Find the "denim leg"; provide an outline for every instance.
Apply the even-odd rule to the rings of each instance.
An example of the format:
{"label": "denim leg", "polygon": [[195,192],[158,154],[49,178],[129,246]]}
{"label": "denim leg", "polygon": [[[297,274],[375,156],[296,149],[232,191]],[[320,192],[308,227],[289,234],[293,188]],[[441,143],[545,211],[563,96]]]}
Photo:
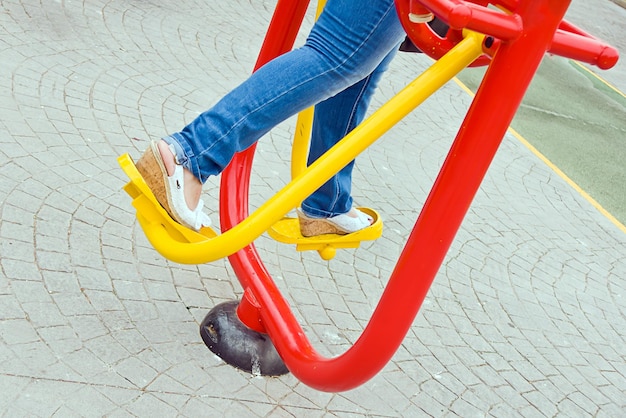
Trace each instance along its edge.
{"label": "denim leg", "polygon": [[209,176],[219,174],[228,164],[235,153],[246,149],[276,125],[296,113],[328,98],[367,77],[399,43],[404,37],[404,32],[397,16],[393,0],[329,0],[324,11],[314,26],[304,46],[276,58],[251,75],[248,79],[221,99],[216,105],[199,116],[181,131],[164,138],[169,143],[174,143],[177,150],[177,160],[204,183]]}
{"label": "denim leg", "polygon": [[[334,96],[316,105],[315,109],[308,163],[310,165],[358,125],[362,122],[382,74],[386,71],[397,50],[394,48],[371,74],[357,83]],[[302,208],[306,214],[315,217],[330,217],[346,213],[351,209],[353,203],[351,193],[353,160],[311,195],[303,201]]]}

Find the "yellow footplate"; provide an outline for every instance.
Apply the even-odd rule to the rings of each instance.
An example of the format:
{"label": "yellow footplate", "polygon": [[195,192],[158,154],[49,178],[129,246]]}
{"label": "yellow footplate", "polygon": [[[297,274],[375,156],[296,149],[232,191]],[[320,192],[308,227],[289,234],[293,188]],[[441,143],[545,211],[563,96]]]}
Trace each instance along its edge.
{"label": "yellow footplate", "polygon": [[[132,159],[127,153],[118,157],[118,163],[131,181],[125,185],[124,189],[133,199],[132,203],[136,210],[136,217],[151,243],[157,251],[162,252],[161,248],[169,245],[170,240],[185,243],[195,243],[204,241],[216,237],[217,233],[213,229],[205,227],[198,232],[181,225],[173,220],[165,210],[158,202],[138,171]],[[151,233],[156,229],[164,230],[165,234],[159,233],[157,234]],[[156,236],[160,237],[157,239],[151,238]]]}
{"label": "yellow footplate", "polygon": [[381,218],[375,210],[368,208],[358,208],[363,212],[371,216],[374,220],[373,224],[369,227],[354,233],[344,235],[332,234],[328,234],[310,237],[304,237],[300,232],[299,222],[297,218],[284,217],[268,230],[268,234],[277,241],[289,244],[296,244],[296,251],[302,251],[317,250],[323,260],[331,260],[336,254],[336,250],[342,248],[355,248],[359,247],[361,241],[368,240],[374,240],[378,238],[382,235],[383,223]]}

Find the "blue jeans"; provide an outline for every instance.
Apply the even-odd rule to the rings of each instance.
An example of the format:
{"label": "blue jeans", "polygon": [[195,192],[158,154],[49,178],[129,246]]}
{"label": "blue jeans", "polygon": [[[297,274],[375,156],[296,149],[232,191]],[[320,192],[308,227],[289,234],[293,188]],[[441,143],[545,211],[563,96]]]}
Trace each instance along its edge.
{"label": "blue jeans", "polygon": [[[394,48],[370,75],[334,96],[316,105],[311,137],[311,144],[307,164],[310,165],[358,125],[359,125],[366,115],[367,109],[380,79],[398,50]],[[313,217],[329,217],[348,212],[353,204],[351,193],[353,161],[329,180],[315,192],[303,201],[301,207],[306,214]]]}
{"label": "blue jeans", "polygon": [[[249,147],[276,125],[298,112],[331,98],[329,102],[320,106],[316,131],[311,144],[311,156],[320,155],[327,149],[329,140],[332,144],[340,139],[362,119],[378,79],[404,36],[404,32],[397,16],[393,0],[328,0],[325,9],[314,26],[304,46],[276,58],[259,69],[240,85],[225,96],[214,106],[200,115],[181,131],[164,138],[166,142],[175,145],[177,161],[204,183],[208,177],[222,172],[236,153]],[[306,200],[305,211],[310,215],[331,216],[347,212],[351,203],[350,190],[351,167],[336,175],[329,196],[327,187],[320,188],[313,197]],[[320,125],[332,120],[334,116],[324,113],[333,111],[336,102],[341,116],[355,118],[334,125],[329,135],[327,128],[318,129]]]}

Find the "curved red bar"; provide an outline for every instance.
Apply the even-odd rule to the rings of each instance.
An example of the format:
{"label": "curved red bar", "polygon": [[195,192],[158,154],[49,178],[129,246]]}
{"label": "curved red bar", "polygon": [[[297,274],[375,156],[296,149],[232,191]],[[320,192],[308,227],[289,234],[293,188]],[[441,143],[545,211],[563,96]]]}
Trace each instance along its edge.
{"label": "curved red bar", "polygon": [[[249,215],[248,210],[249,180],[256,144],[244,151],[235,155],[228,167],[222,172],[220,192],[220,214],[221,230],[226,231],[239,223]],[[279,0],[276,7],[253,71],[255,71],[267,62],[291,49],[295,40],[308,6],[310,0]],[[247,278],[258,272],[269,277],[269,274],[264,267],[253,244],[228,257],[244,289],[247,287]]]}
{"label": "curved red bar", "polygon": [[[330,359],[322,357],[314,350],[261,260],[253,245],[246,247],[229,258],[246,294],[252,299],[251,305],[241,309],[240,320],[256,322],[247,325],[254,329],[263,329],[267,331],[288,368],[302,382],[316,389],[335,392],[354,388],[375,375],[391,358],[403,340],[417,313],[521,101],[545,53],[550,47],[574,55],[593,56],[600,65],[610,64],[613,56],[604,50],[597,51],[598,40],[580,34],[558,29],[569,4],[569,0],[508,0],[509,5],[515,4],[517,12],[524,22],[523,37],[511,36],[512,41],[503,42],[495,55],[431,191],[373,315],[358,341],[341,356]],[[249,178],[254,151],[253,147],[236,156],[222,175],[220,195],[220,212],[223,231],[229,229],[247,217]],[[279,0],[257,66],[291,48],[309,1]],[[488,12],[475,14],[473,7],[459,8],[460,1],[440,0],[419,1],[423,4],[451,7],[457,11],[450,12],[454,19],[466,20],[466,10],[470,10],[468,26],[491,19]],[[573,35],[588,39],[584,54],[570,43]],[[515,19],[496,20],[501,22],[501,30],[513,36]]]}

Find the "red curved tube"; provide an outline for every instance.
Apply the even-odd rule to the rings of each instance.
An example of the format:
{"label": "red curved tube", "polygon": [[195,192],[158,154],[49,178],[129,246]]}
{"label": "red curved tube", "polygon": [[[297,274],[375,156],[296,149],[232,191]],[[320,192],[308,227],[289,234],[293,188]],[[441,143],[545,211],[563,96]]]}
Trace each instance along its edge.
{"label": "red curved tube", "polygon": [[[220,214],[221,230],[226,231],[239,223],[249,215],[248,209],[249,181],[256,144],[237,154],[222,173],[220,189]],[[279,0],[277,4],[253,71],[255,71],[270,60],[290,50],[294,43],[308,6],[310,0]],[[229,261],[244,289],[248,288],[248,278],[259,275],[263,276],[271,281],[269,273],[261,261],[255,246],[251,244],[229,257]],[[277,289],[273,296],[283,299]],[[256,330],[256,325],[250,327]]]}
{"label": "red curved tube", "polygon": [[[351,389],[373,377],[391,358],[404,338],[415,317],[493,158],[542,59],[551,44],[569,4],[569,0],[520,0],[516,11],[525,23],[523,36],[509,42],[503,42],[493,59],[409,238],[372,317],[359,339],[347,352],[333,359],[321,357],[313,348],[261,261],[254,247],[250,245],[229,258],[245,291],[250,293],[259,307],[258,315],[246,313],[267,331],[288,368],[302,382],[316,389],[333,392]],[[220,194],[220,211],[223,230],[229,229],[247,216],[249,178],[254,147],[238,155],[223,173]],[[281,37],[287,32],[293,35],[293,27],[300,25],[308,1],[280,0],[263,49],[276,47],[272,53],[263,51],[261,55],[269,58],[283,52],[294,40]],[[281,42],[274,45],[271,36],[278,36]],[[564,49],[573,51],[568,43]]]}

